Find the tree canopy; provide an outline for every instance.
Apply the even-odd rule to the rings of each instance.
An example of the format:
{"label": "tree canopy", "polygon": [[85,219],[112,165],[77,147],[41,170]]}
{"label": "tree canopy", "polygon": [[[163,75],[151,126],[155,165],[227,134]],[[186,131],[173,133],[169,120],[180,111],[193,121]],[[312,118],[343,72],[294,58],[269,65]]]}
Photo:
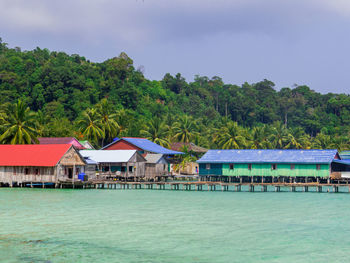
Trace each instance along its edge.
{"label": "tree canopy", "polygon": [[159,81],[146,79],[141,70],[135,69],[132,59],[124,53],[100,63],[94,63],[77,54],[69,55],[63,52],[50,51],[39,47],[31,51],[23,51],[19,48],[10,48],[0,38],[0,143],[34,143],[37,136],[75,136],[80,139],[89,139],[97,146],[102,146],[119,136],[144,136],[164,146],[176,141],[193,142],[203,147],[214,148],[336,148],[340,150],[349,149],[350,127],[350,96],[346,94],[321,94],[304,85],[298,85],[277,89],[272,81],[266,79],[257,83],[227,84],[219,77],[195,76],[194,80],[189,82],[179,73],[174,76],[168,73]]}

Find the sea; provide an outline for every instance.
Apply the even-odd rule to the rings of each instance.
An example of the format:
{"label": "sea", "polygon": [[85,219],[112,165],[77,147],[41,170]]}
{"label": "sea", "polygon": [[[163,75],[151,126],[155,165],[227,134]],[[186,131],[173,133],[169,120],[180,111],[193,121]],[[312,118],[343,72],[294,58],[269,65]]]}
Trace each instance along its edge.
{"label": "sea", "polygon": [[226,262],[350,262],[350,193],[282,192],[229,192],[152,190],[64,189],[40,189],[0,188],[0,262],[143,262],[173,262],[201,262],[205,263]]}

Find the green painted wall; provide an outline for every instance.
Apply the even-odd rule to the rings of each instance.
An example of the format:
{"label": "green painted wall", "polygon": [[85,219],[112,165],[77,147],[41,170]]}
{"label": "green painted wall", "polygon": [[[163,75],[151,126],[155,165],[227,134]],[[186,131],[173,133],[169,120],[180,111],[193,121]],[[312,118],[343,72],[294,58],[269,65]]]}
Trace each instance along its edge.
{"label": "green painted wall", "polygon": [[252,169],[248,171],[248,164],[234,164],[234,169],[230,169],[230,164],[223,164],[222,171],[222,175],[229,176],[288,176],[295,177],[299,176],[306,177],[306,176],[313,177],[329,177],[330,173],[328,164],[321,164],[321,169],[319,170],[316,169],[316,164],[295,164],[294,170],[291,170],[291,164],[277,164],[277,170],[271,170],[271,164],[256,164],[252,163]]}
{"label": "green painted wall", "polygon": [[206,169],[206,164],[201,163],[200,165],[199,163],[199,175],[203,176],[210,175],[219,175],[219,176],[223,175],[223,164],[210,164],[210,169]]}

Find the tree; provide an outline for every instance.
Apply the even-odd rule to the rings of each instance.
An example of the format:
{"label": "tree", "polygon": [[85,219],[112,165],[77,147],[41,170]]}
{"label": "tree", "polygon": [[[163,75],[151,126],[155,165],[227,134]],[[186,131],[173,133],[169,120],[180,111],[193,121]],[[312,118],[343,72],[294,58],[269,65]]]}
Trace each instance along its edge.
{"label": "tree", "polygon": [[37,138],[38,132],[36,129],[36,116],[24,102],[20,100],[15,104],[9,106],[7,110],[7,120],[5,120],[4,127],[5,131],[0,137],[0,142],[4,144],[26,144],[39,143]]}
{"label": "tree", "polygon": [[170,146],[167,138],[169,129],[167,125],[159,118],[154,118],[148,122],[140,132],[140,134],[151,141],[160,145],[167,148]]}
{"label": "tree", "polygon": [[101,100],[101,101],[97,106],[97,111],[100,118],[100,125],[103,131],[105,136],[103,137],[102,138],[102,147],[104,143],[104,139],[108,139],[106,140],[111,141],[117,136],[119,128],[119,125],[116,120],[116,114],[112,112],[112,107],[110,103],[105,98]]}
{"label": "tree", "polygon": [[79,127],[82,132],[84,137],[92,142],[96,144],[98,144],[99,139],[103,138],[105,134],[103,130],[100,126],[101,126],[101,120],[100,116],[95,108],[90,108],[92,109],[87,109],[83,114],[81,119],[78,122]]}
{"label": "tree", "polygon": [[186,115],[179,117],[177,121],[175,122],[173,128],[172,126],[174,136],[174,140],[178,141],[179,142],[187,142],[185,143],[191,142],[191,141],[197,133],[196,128],[197,130],[197,125],[196,121],[192,118]]}
{"label": "tree", "polygon": [[225,149],[241,149],[246,147],[246,139],[244,135],[244,130],[236,123],[238,122],[230,122],[226,125],[228,126],[223,126],[222,128],[218,129],[214,136],[214,140],[220,148]]}
{"label": "tree", "polygon": [[288,130],[285,126],[285,125],[278,121],[279,122],[275,122],[272,127],[271,142],[273,147],[278,149],[282,149],[285,148],[286,145],[288,140]]}

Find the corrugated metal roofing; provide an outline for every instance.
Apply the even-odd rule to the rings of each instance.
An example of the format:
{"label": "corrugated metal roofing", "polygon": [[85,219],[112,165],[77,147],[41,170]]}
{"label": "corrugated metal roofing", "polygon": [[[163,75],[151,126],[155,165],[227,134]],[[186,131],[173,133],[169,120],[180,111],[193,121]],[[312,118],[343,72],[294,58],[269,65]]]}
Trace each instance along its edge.
{"label": "corrugated metal roofing", "polygon": [[42,138],[38,138],[39,143],[42,144],[70,144],[74,145],[77,149],[84,149],[83,145],[74,137],[40,137]]}
{"label": "corrugated metal roofing", "polygon": [[333,162],[347,165],[350,165],[350,159],[339,160],[335,159],[334,161],[333,159]]}
{"label": "corrugated metal roofing", "polygon": [[339,154],[341,157],[341,159],[350,159],[350,151],[342,151],[344,152],[340,152]]}
{"label": "corrugated metal roofing", "polygon": [[80,153],[84,158],[87,157],[92,160],[98,163],[122,163],[128,162],[131,158],[136,152],[136,150],[110,150],[106,151],[102,150],[81,150]]}
{"label": "corrugated metal roofing", "polygon": [[121,140],[125,140],[125,141],[130,143],[136,146],[137,147],[149,152],[163,154],[170,155],[179,154],[183,154],[182,152],[170,150],[163,147],[155,143],[154,143],[147,139],[143,138],[137,138],[127,137],[123,137],[102,148],[103,149],[104,149],[117,142]]}
{"label": "corrugated metal roofing", "polygon": [[0,145],[0,166],[36,166],[51,167],[55,166],[60,160],[63,156],[72,146],[71,144],[63,144],[53,145],[55,144],[45,145],[36,144],[34,145]]}
{"label": "corrugated metal roofing", "polygon": [[337,150],[209,150],[202,158],[197,161],[199,163],[301,163],[315,163],[319,164],[326,163],[331,163],[337,154]]}
{"label": "corrugated metal roofing", "polygon": [[154,164],[158,162],[163,156],[163,154],[147,154],[145,157],[145,158],[148,164],[149,163],[154,163]]}

